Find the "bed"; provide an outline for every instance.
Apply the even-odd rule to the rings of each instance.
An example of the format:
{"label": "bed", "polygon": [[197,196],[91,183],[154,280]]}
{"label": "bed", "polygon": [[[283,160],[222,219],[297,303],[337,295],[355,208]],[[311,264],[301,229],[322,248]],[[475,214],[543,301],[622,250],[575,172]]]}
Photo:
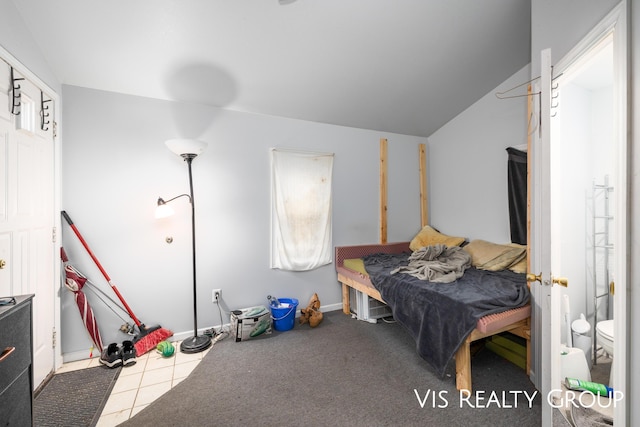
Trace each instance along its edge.
{"label": "bed", "polygon": [[[416,242],[414,238],[412,242],[343,246],[335,247],[335,264],[338,280],[342,285],[342,296],[343,312],[350,315],[350,287],[390,306],[396,320],[404,326],[416,341],[416,348],[421,357],[431,364],[437,373],[442,376],[449,362],[455,358],[456,389],[472,393],[471,368],[471,343],[486,337],[507,331],[526,339],[526,373],[530,370],[530,295],[523,272],[506,268],[506,263],[513,267],[515,263],[493,253],[487,257],[473,255],[473,266],[468,268],[461,277],[450,283],[433,283],[418,279],[408,274],[390,274],[391,270],[405,263],[416,247],[433,243],[428,241]],[[479,288],[478,295],[458,298],[456,286]],[[505,281],[514,290],[497,291],[501,296],[496,299],[484,290],[500,289]],[[483,262],[488,259],[492,262],[491,272]],[[467,280],[476,281],[476,285],[467,285]],[[487,242],[480,241],[484,248]],[[449,244],[460,245],[457,241]]]}

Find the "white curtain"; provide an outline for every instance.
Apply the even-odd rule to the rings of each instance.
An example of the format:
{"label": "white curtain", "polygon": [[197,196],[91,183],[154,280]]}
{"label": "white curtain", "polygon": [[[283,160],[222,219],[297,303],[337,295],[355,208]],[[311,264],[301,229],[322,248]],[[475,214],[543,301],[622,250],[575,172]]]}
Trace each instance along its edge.
{"label": "white curtain", "polygon": [[311,270],[331,262],[332,252],[332,222],[331,218],[332,208],[332,179],[333,153],[310,153],[271,149],[272,174],[271,179],[271,268],[298,271]]}

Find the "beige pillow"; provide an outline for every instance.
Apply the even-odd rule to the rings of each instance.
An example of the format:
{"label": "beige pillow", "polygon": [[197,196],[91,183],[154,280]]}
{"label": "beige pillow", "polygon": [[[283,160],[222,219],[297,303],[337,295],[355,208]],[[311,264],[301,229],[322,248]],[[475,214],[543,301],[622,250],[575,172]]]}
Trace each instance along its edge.
{"label": "beige pillow", "polygon": [[508,245],[502,245],[478,239],[472,241],[467,245],[463,249],[471,255],[473,266],[479,269],[493,271],[504,270],[516,265],[526,258],[526,247],[519,245],[514,246]]}
{"label": "beige pillow", "polygon": [[423,247],[436,245],[437,244],[443,244],[449,247],[460,246],[465,240],[465,238],[461,237],[448,236],[439,232],[430,226],[428,225],[423,227],[410,243],[410,248],[412,251],[416,251]]}
{"label": "beige pillow", "polygon": [[527,260],[526,255],[522,260],[514,265],[510,266],[508,269],[516,273],[520,273],[523,274],[527,272]]}
{"label": "beige pillow", "polygon": [[518,262],[508,267],[508,269],[516,273],[526,273],[527,271],[527,263],[526,250],[526,246],[517,244],[515,243],[511,243],[508,245],[514,247],[519,248],[523,248],[524,250],[524,255],[522,259]]}

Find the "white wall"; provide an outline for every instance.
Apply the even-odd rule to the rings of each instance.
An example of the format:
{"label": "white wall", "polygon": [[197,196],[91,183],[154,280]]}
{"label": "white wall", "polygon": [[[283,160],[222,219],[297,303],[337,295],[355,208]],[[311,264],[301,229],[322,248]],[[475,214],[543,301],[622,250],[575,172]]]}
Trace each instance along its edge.
{"label": "white wall", "polygon": [[[603,294],[608,290],[603,281],[604,276],[603,253],[601,248],[597,250],[594,264],[592,243],[593,209],[601,217],[604,213],[604,198],[602,192],[596,193],[595,206],[593,199],[593,184],[605,184],[605,175],[609,175],[609,185],[613,182],[614,174],[612,163],[613,111],[613,87],[609,86],[593,90],[586,89],[570,82],[560,82],[557,116],[552,121],[560,135],[562,158],[569,159],[567,163],[555,169],[558,185],[562,196],[554,200],[554,209],[561,211],[561,223],[559,227],[563,242],[572,242],[571,246],[563,245],[561,264],[559,271],[570,280],[570,286],[562,289],[562,294],[569,296],[572,321],[578,318],[582,312],[593,325],[594,313],[594,290],[593,277],[594,267],[598,277],[597,295]],[[606,315],[606,298],[600,298],[599,303],[598,319],[603,320]],[[604,220],[600,219],[595,222],[596,231],[603,231]],[[610,214],[614,214],[615,204],[612,193],[609,204]],[[564,342],[566,331],[563,322],[561,336]],[[576,249],[585,248],[587,252]],[[609,227],[613,232],[613,223]]]}
{"label": "white wall", "polygon": [[15,57],[32,72],[53,89],[56,93],[60,93],[60,83],[49,67],[42,53],[36,44],[18,12],[11,0],[0,0],[0,45]]}
{"label": "white wall", "polygon": [[[629,280],[631,291],[628,295],[629,321],[628,339],[629,355],[635,355],[635,357],[628,357],[629,365],[627,370],[629,389],[629,397],[637,399],[640,394],[640,360],[637,356],[640,352],[640,291],[638,293],[640,278],[640,151],[634,147],[640,147],[640,85],[636,76],[640,70],[640,30],[636,27],[640,20],[640,5],[636,2],[628,1],[628,18],[631,23],[630,50],[630,101],[631,111],[629,115],[630,123],[630,137],[631,155],[629,172],[630,180],[630,231],[629,242],[630,248],[629,255],[630,273]],[[630,405],[629,425],[640,425],[640,405]]]}
{"label": "white wall", "polygon": [[[465,237],[469,239],[482,239],[500,243],[511,242],[510,236],[507,185],[507,147],[527,144],[527,114],[526,97],[507,99],[498,99],[494,92],[502,92],[529,80],[530,71],[528,65],[515,74],[493,91],[486,95],[428,138],[428,153],[430,223],[441,232]],[[526,94],[526,85],[510,93],[512,94]]]}
{"label": "white wall", "polygon": [[[65,144],[63,152],[63,205],[137,316],[144,322],[161,325],[178,333],[193,331],[191,265],[190,209],[186,198],[172,203],[177,215],[165,220],[155,220],[153,214],[157,197],[169,198],[189,191],[187,164],[165,147],[164,140],[176,137],[195,137],[210,143],[206,151],[193,162],[198,258],[198,315],[200,328],[220,325],[220,316],[210,297],[212,289],[221,287],[225,311],[265,303],[267,294],[297,298],[304,307],[315,291],[326,309],[341,309],[341,292],[333,264],[308,272],[289,272],[269,269],[269,148],[282,147],[335,153],[333,181],[333,246],[379,242],[379,138],[386,137],[389,142],[389,172],[388,241],[410,240],[420,227],[418,145],[427,141],[423,138],[378,132],[143,98],[63,85]],[[62,352],[67,356],[78,352],[86,358],[88,345],[70,293],[63,296]],[[105,282],[69,228],[63,223],[63,243],[73,263],[96,283]],[[100,303],[96,303],[97,316],[105,342],[120,341],[125,337],[116,331],[122,322]],[[175,238],[172,244],[165,243],[166,235]]]}
{"label": "white wall", "polygon": [[621,0],[531,0],[531,8],[532,20],[531,27],[532,33],[531,68],[533,77],[540,75],[540,51],[546,48],[552,48],[552,64],[556,64],[564,56],[610,11],[618,4]]}

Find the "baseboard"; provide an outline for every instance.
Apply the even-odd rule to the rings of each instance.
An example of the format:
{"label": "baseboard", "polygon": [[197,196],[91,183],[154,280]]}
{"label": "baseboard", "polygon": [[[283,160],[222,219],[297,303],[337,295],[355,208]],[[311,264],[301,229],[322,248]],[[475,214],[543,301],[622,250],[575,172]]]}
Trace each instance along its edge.
{"label": "baseboard", "polygon": [[[193,330],[189,331],[179,332],[174,332],[174,334],[169,340],[173,342],[180,341],[193,336]],[[228,332],[230,329],[230,323],[227,323],[223,325],[207,326],[209,327],[198,328],[198,334],[204,334],[204,332],[208,330],[213,329],[217,331],[223,330]],[[325,312],[329,312],[333,311],[342,310],[342,303],[338,303],[322,306],[321,305],[320,311]],[[296,314],[296,318],[300,316],[300,310],[297,310]]]}
{"label": "baseboard", "polygon": [[89,350],[83,350],[72,352],[62,354],[63,364],[92,358],[96,358],[100,357],[100,351],[95,347],[91,356]]}
{"label": "baseboard", "polygon": [[[63,363],[67,363],[82,360],[89,359],[89,350],[81,350],[79,351],[71,352],[62,354]],[[190,331],[174,332],[173,336],[168,339],[169,341],[174,342],[180,341],[193,336],[193,330]],[[198,328],[198,334],[203,334],[206,330],[213,329],[216,331],[224,330],[222,331],[229,331],[230,327],[230,323],[227,323],[223,325],[207,326],[209,327]],[[321,306],[320,310],[323,312],[328,312],[342,310],[342,303],[335,303],[337,304],[332,304]],[[93,358],[99,357],[100,353],[97,348],[93,350]],[[300,312],[299,309],[296,313],[296,317],[300,317]]]}
{"label": "baseboard", "polygon": [[320,310],[323,312],[329,312],[333,311],[342,310],[343,307],[341,302],[339,303],[331,304],[329,305],[321,306]]}
{"label": "baseboard", "polygon": [[[230,323],[227,323],[223,325],[218,325],[202,328],[198,328],[198,334],[202,335],[208,330],[212,329],[217,332],[221,331],[228,332],[230,329]],[[188,331],[180,332],[174,332],[173,336],[168,339],[169,341],[174,342],[181,341],[185,339],[189,338],[193,336],[193,330]]]}

